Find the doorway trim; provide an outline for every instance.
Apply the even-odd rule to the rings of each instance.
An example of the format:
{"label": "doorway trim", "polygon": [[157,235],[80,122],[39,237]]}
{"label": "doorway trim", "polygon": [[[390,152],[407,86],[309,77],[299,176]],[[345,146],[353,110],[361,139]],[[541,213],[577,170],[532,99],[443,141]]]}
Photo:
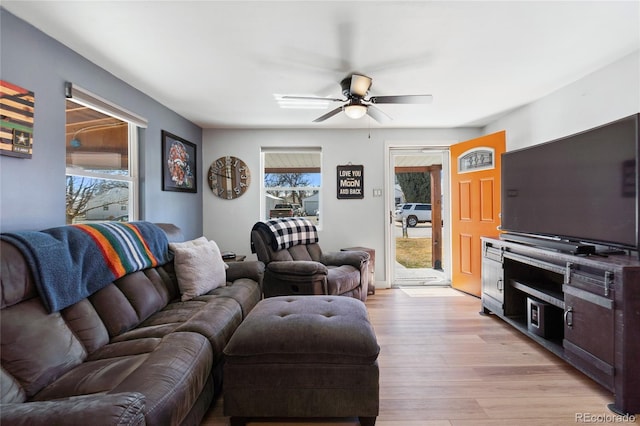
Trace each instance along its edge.
{"label": "doorway trim", "polygon": [[431,145],[423,142],[409,143],[394,142],[386,141],[385,145],[384,168],[385,202],[385,260],[385,277],[386,289],[393,286],[395,266],[395,251],[394,222],[393,213],[395,209],[394,194],[395,194],[394,179],[395,175],[393,158],[394,154],[416,154],[432,151],[442,151],[442,219],[443,223],[442,234],[443,245],[442,249],[443,259],[442,266],[448,283],[451,283],[451,230],[450,221],[451,213],[450,184],[449,144]]}

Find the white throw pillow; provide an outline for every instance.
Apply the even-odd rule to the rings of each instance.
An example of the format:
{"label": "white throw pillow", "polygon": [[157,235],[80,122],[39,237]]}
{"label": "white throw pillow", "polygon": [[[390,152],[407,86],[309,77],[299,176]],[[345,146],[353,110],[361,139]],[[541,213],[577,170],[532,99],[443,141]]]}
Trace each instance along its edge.
{"label": "white throw pillow", "polygon": [[175,254],[175,250],[178,249],[186,247],[191,247],[197,245],[207,244],[209,242],[206,237],[202,236],[198,238],[193,240],[182,242],[175,242],[169,243],[169,247]]}
{"label": "white throw pillow", "polygon": [[181,243],[170,243],[169,247],[174,253],[174,264],[179,287],[182,295],[182,302],[207,293],[216,288],[226,285],[226,270],[228,266],[223,260],[219,249],[217,245],[214,241],[208,241],[204,236],[197,239]]}

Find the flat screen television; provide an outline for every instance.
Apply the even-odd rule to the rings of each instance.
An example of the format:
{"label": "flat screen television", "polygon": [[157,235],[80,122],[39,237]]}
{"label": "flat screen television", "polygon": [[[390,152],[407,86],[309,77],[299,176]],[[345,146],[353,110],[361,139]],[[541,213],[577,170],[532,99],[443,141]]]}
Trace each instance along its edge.
{"label": "flat screen television", "polygon": [[637,164],[640,157],[640,113],[573,135],[545,143],[504,153],[502,157],[502,196],[501,229],[508,234],[537,237],[561,241],[590,243],[596,246],[637,252],[640,241],[640,205],[638,201],[640,178]]}

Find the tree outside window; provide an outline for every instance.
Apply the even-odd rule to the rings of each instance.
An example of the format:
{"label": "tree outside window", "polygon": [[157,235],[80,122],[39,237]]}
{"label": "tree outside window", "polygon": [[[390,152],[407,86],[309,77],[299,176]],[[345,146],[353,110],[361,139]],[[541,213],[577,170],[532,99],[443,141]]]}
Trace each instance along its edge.
{"label": "tree outside window", "polygon": [[134,171],[138,168],[130,152],[135,152],[137,143],[137,127],[129,123],[67,99],[66,151],[66,224],[84,222],[114,220],[128,221],[133,215],[137,181]]}
{"label": "tree outside window", "polygon": [[264,196],[264,215],[262,219],[268,219],[270,210],[277,204],[289,203],[294,205],[295,215],[308,218],[318,224],[320,216],[321,168],[321,152],[319,148],[300,150],[293,149],[289,150],[263,150],[264,178],[262,188]]}

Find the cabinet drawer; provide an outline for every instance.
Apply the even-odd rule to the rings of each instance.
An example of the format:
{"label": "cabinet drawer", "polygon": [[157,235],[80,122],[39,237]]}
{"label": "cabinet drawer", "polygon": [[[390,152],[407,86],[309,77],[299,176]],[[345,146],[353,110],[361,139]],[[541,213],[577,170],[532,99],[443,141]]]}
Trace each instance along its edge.
{"label": "cabinet drawer", "polygon": [[484,258],[499,262],[502,262],[503,258],[503,250],[500,248],[494,247],[488,244],[487,243],[484,247]]}
{"label": "cabinet drawer", "polygon": [[607,271],[596,271],[584,270],[583,267],[569,268],[566,283],[571,285],[573,287],[582,289],[594,294],[606,297],[609,297],[614,285],[614,273]]}

